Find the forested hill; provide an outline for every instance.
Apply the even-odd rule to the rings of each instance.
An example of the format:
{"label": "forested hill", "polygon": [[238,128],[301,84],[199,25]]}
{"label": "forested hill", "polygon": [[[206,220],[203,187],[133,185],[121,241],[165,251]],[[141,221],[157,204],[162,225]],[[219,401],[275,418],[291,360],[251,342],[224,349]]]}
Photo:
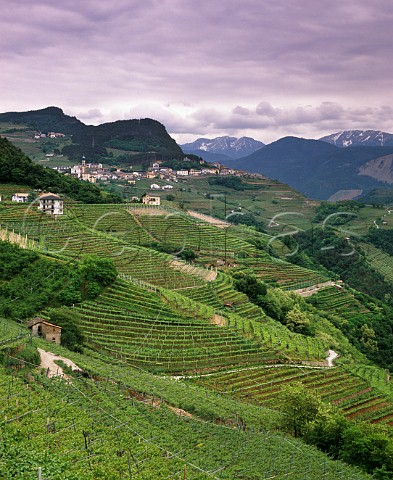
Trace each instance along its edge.
{"label": "forested hill", "polygon": [[111,195],[102,191],[96,186],[90,183],[78,180],[32,162],[24,153],[5,138],[0,138],[0,183],[9,183],[22,184],[32,188],[64,194],[76,200],[86,203],[110,203],[122,201],[117,196]]}
{"label": "forested hill", "polygon": [[57,132],[61,132],[65,134],[71,135],[84,128],[85,126],[82,122],[75,117],[65,115],[61,108],[51,106],[40,110],[21,112],[9,112],[0,114],[0,122],[5,122],[19,124],[25,124],[41,132],[47,132],[52,131]]}
{"label": "forested hill", "polygon": [[149,118],[125,120],[102,124],[97,126],[86,125],[75,117],[67,116],[60,108],[51,106],[40,110],[24,112],[9,112],[0,114],[0,122],[5,122],[26,125],[42,133],[57,132],[72,136],[73,145],[67,146],[65,154],[71,157],[75,154],[78,159],[84,154],[92,152],[85,152],[86,148],[94,150],[94,154],[106,154],[106,148],[113,148],[136,153],[154,153],[164,156],[182,156],[183,152],[174,140],[170,137],[165,128],[160,122]]}

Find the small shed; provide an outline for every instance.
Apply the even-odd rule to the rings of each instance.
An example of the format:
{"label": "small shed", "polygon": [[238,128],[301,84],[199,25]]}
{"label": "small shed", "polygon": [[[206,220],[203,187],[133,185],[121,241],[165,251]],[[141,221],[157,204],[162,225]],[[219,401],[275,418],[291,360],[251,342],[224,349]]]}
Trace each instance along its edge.
{"label": "small shed", "polygon": [[39,317],[35,317],[28,322],[28,327],[31,331],[32,336],[42,337],[47,341],[53,342],[59,345],[61,342],[61,333],[62,327],[50,323],[44,319]]}

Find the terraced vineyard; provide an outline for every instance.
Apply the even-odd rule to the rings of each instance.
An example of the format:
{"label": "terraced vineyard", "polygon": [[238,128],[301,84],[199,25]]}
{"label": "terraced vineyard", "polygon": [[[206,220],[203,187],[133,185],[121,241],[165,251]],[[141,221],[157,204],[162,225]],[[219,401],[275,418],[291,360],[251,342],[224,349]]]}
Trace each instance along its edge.
{"label": "terraced vineyard", "polygon": [[[22,205],[13,205],[0,210],[0,225],[11,231],[19,232],[35,242],[35,246],[41,251],[71,259],[79,259],[82,255],[92,253],[103,257],[112,259],[120,273],[145,282],[176,289],[201,285],[205,283],[203,277],[199,271],[195,271],[184,262],[177,261],[174,265],[172,256],[139,246],[135,246],[135,237],[131,235],[133,242],[129,243],[126,238],[119,238],[86,226],[73,216],[73,210],[63,217],[53,218],[39,212],[34,208],[27,208]],[[112,216],[112,206],[109,206],[109,212]]]}
{"label": "terraced vineyard", "polygon": [[126,242],[133,246],[143,245],[148,246],[152,244],[152,239],[140,225],[136,222],[134,217],[127,206],[122,204],[118,205],[111,205],[108,209],[108,205],[76,205],[71,208],[72,214],[79,222],[96,231],[107,233],[114,237]]}
{"label": "terraced vineyard", "polygon": [[367,308],[358,301],[353,294],[345,288],[337,286],[332,286],[323,288],[312,296],[312,303],[322,310],[333,311],[347,318],[352,315],[362,313],[366,314],[371,312]]}
{"label": "terraced vineyard", "polygon": [[232,281],[230,277],[220,272],[214,282],[210,282],[203,286],[187,289],[183,291],[183,295],[197,301],[202,302],[215,308],[215,309],[224,310],[227,312],[235,313],[239,315],[243,315],[250,319],[260,320],[266,316],[263,311],[254,304],[250,302],[247,296],[234,290]]}
{"label": "terraced vineyard", "polygon": [[226,231],[204,223],[193,221],[181,214],[155,215],[132,215],[132,210],[124,210],[124,206],[93,206],[73,207],[67,211],[67,215],[54,219],[40,213],[34,208],[27,208],[22,205],[12,205],[0,210],[0,225],[32,238],[42,250],[72,258],[80,258],[81,254],[92,253],[113,259],[119,272],[155,285],[179,288],[203,285],[203,275],[187,267],[177,268],[171,256],[142,247],[151,244],[154,240],[182,248],[185,247],[196,248],[200,255],[200,262],[216,261],[219,256],[226,261],[243,265],[233,269],[236,271],[250,269],[263,280],[278,283],[282,288],[289,289],[301,288],[326,281],[326,277],[298,266],[260,254],[256,250],[251,244],[230,233],[230,226]]}
{"label": "terraced vineyard", "polygon": [[179,315],[162,301],[159,295],[132,284],[118,281],[102,295],[97,302],[86,302],[73,308],[78,317],[80,324],[89,343],[102,350],[135,365],[140,365],[150,369],[177,372],[236,364],[254,364],[260,362],[270,362],[276,360],[275,354],[269,349],[264,349],[255,340],[244,337],[233,327],[215,325],[206,318],[197,319],[190,315]]}
{"label": "terraced vineyard", "polygon": [[[157,237],[173,227],[175,232],[189,231],[189,225],[201,226],[186,219],[183,214],[165,215],[155,209],[138,209],[138,221],[122,206],[73,206],[64,217],[54,219],[37,211],[18,205],[5,208],[0,214],[0,222],[8,228],[22,233],[35,240],[38,249],[68,259],[77,259],[90,252],[113,260],[121,277],[132,282],[127,287],[125,282],[116,285],[120,293],[100,305],[86,304],[80,307],[85,332],[90,339],[115,355],[128,358],[130,362],[140,364],[146,362],[152,367],[156,361],[159,368],[177,371],[206,368],[210,354],[214,366],[242,363],[253,363],[269,361],[278,357],[283,361],[301,360],[316,361],[323,359],[328,343],[291,333],[283,326],[269,320],[261,309],[249,301],[247,296],[235,290],[230,277],[220,272],[215,281],[207,281],[208,271],[174,259],[169,255],[127,242],[124,235],[128,228],[148,233]],[[143,291],[154,287],[176,290],[183,295],[177,297],[175,309],[177,314],[163,326],[159,326],[160,335],[158,339],[153,338],[155,333],[154,322],[170,315],[162,309],[163,305],[155,305],[154,316],[144,317],[142,304],[152,301],[150,297],[144,299]],[[313,281],[308,270],[280,261],[276,272],[288,271],[287,288],[298,286],[301,276],[308,276],[307,285]],[[253,265],[261,275],[266,275],[269,264],[267,256],[240,260],[248,266]],[[223,230],[209,225],[203,225],[207,233],[205,246],[222,241]],[[131,315],[125,302],[120,302],[120,297],[130,295],[125,291],[134,288],[136,280],[140,282],[139,294],[142,300],[137,301],[135,295],[129,297],[129,305],[135,304]],[[234,249],[240,244],[247,248],[249,256],[258,254],[252,245],[229,235],[223,239]],[[204,325],[198,325],[192,330],[189,308],[205,313],[200,318]],[[133,325],[124,337],[120,333],[128,321]],[[146,224],[150,218],[149,229],[140,226],[142,216]],[[119,321],[115,329],[110,323]],[[146,211],[150,211],[151,215],[140,215]],[[112,329],[114,333],[112,337],[107,332]],[[174,235],[175,243],[181,240]],[[214,323],[222,324],[225,328],[220,327]]]}
{"label": "terraced vineyard", "polygon": [[370,244],[363,245],[362,246],[366,252],[366,256],[367,260],[375,270],[382,274],[385,279],[393,285],[393,257],[382,251]]}
{"label": "terraced vineyard", "polygon": [[217,255],[228,259],[243,255],[252,249],[251,245],[231,233],[232,225],[223,229],[217,228],[202,221],[197,220],[178,212],[172,212],[165,216],[151,215],[144,215],[138,214],[137,217],[142,226],[158,241],[170,246],[179,247],[188,247],[196,250],[204,260],[217,257]]}
{"label": "terraced vineyard", "polygon": [[366,381],[342,368],[324,368],[301,366],[263,366],[216,373],[200,377],[192,381],[231,397],[269,407],[277,407],[277,397],[283,385],[295,382],[301,382],[305,388],[315,390],[325,400],[338,406],[348,418],[382,424],[393,425],[393,403],[391,399],[372,388]]}
{"label": "terraced vineyard", "polygon": [[328,281],[328,278],[317,272],[277,259],[271,257],[266,254],[253,258],[242,259],[238,263],[242,266],[236,267],[231,271],[244,271],[248,270],[253,272],[257,277],[264,281],[277,283],[277,285],[286,290],[294,290],[303,288]]}

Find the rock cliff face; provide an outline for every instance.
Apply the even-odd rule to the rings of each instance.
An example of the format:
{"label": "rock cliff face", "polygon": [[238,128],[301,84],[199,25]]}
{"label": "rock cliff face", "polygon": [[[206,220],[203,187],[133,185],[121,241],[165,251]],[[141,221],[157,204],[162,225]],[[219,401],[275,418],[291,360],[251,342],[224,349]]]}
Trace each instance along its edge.
{"label": "rock cliff face", "polygon": [[374,178],[379,181],[384,182],[388,184],[393,184],[393,155],[388,155],[372,160],[368,162],[364,165],[359,168],[359,175],[363,175],[368,176]]}

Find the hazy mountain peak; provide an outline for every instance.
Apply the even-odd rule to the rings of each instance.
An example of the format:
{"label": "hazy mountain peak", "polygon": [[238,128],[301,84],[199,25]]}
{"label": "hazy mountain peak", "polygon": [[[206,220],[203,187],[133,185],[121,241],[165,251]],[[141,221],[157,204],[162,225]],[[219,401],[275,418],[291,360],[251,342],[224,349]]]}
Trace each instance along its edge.
{"label": "hazy mountain peak", "polygon": [[211,139],[205,138],[199,138],[193,142],[181,145],[184,152],[188,153],[207,152],[209,153],[225,155],[232,158],[239,158],[250,154],[263,147],[265,144],[250,137],[243,137],[239,138],[228,136],[222,136]]}

